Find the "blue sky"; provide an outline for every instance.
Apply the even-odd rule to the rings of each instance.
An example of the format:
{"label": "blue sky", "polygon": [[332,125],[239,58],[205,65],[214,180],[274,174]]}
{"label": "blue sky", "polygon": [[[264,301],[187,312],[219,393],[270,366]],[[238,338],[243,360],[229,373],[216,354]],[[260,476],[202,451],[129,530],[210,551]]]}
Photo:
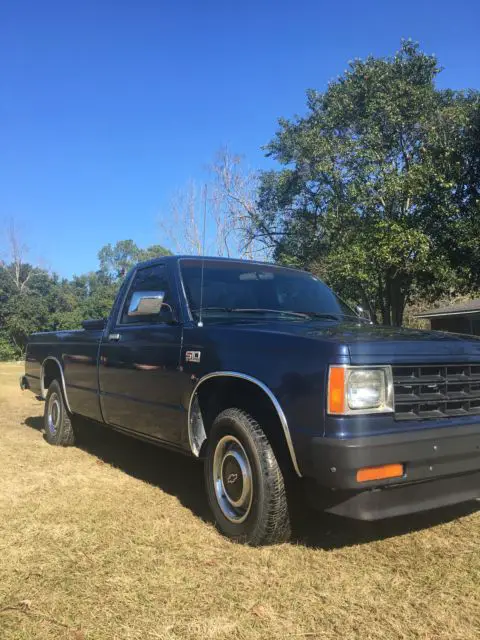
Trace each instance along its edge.
{"label": "blue sky", "polygon": [[191,179],[202,181],[206,166],[222,144],[245,156],[252,167],[267,166],[260,147],[275,133],[277,118],[304,112],[306,88],[325,89],[327,82],[344,71],[350,58],[390,54],[398,49],[402,36],[418,40],[425,51],[436,54],[445,69],[439,77],[439,86],[480,88],[480,7],[478,0],[354,1],[212,0],[71,0],[16,1],[0,3],[0,255],[5,249],[4,229],[8,220],[14,217],[33,260],[38,259],[64,276],[97,268],[96,254],[101,245],[130,237],[142,246],[164,241],[157,222],[161,211],[165,211],[173,193]]}

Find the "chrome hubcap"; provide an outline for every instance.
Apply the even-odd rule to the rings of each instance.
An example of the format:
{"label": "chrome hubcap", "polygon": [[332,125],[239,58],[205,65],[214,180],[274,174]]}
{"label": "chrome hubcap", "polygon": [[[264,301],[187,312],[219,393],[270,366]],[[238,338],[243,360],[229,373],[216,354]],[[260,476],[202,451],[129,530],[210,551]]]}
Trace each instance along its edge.
{"label": "chrome hubcap", "polygon": [[218,442],[215,450],[213,464],[213,479],[216,498],[222,512],[227,519],[235,523],[241,523],[246,519],[250,511],[253,497],[253,487],[251,466],[244,448],[238,439],[231,435],[226,435]]}
{"label": "chrome hubcap", "polygon": [[54,435],[56,434],[59,425],[61,410],[60,405],[60,401],[57,394],[53,393],[49,398],[47,418],[47,422],[48,428],[51,434]]}

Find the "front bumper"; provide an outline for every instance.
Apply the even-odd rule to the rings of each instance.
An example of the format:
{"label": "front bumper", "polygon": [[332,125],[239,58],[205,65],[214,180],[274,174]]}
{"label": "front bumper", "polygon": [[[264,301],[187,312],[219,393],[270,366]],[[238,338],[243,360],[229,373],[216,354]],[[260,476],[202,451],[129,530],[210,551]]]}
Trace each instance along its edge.
{"label": "front bumper", "polygon": [[[328,489],[322,492],[322,508],[334,513],[360,519],[374,520],[453,504],[480,497],[480,424],[472,425],[407,431],[395,434],[348,439],[314,438],[312,442],[312,467],[315,471],[315,490]],[[357,483],[356,474],[359,468],[384,465],[392,463],[403,463],[405,470],[403,478]]]}

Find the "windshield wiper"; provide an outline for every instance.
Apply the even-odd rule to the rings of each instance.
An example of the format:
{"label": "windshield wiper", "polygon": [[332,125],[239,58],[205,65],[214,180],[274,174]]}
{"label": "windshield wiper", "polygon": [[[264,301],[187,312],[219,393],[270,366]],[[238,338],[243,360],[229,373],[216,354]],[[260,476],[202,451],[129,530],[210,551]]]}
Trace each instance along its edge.
{"label": "windshield wiper", "polygon": [[[213,306],[203,307],[201,312],[217,311],[227,313],[233,313],[272,314],[293,316],[304,319],[330,319],[338,321],[344,318],[350,318],[364,323],[368,323],[367,320],[358,316],[341,313],[329,312],[299,311],[262,308],[245,308]],[[193,309],[192,312],[198,314],[200,313],[200,309]]]}
{"label": "windshield wiper", "polygon": [[250,313],[271,313],[275,314],[286,315],[285,314],[303,318],[308,318],[310,315],[304,312],[300,312],[289,310],[274,309],[262,308],[235,308],[231,310],[235,312]]}
{"label": "windshield wiper", "polygon": [[354,315],[350,314],[338,313],[330,312],[332,313],[327,313],[308,311],[301,311],[306,315],[312,318],[329,318],[337,320],[344,318],[349,318],[366,323],[369,321],[359,316]]}
{"label": "windshield wiper", "polygon": [[191,309],[191,312],[194,313],[199,314],[200,312],[209,311],[216,311],[231,312],[233,308],[226,307],[222,307],[218,306],[218,307],[213,306],[209,306],[207,307],[203,307],[200,309]]}
{"label": "windshield wiper", "polygon": [[314,318],[329,319],[339,320],[342,316],[343,314],[339,313],[337,314],[332,312],[330,313],[325,312],[325,313],[321,312],[307,311],[302,311],[301,313],[310,318]]}
{"label": "windshield wiper", "polygon": [[[298,317],[305,319],[310,317],[309,313],[303,312],[299,312],[287,310],[272,309],[260,308],[247,308],[225,307],[203,307],[201,310],[202,312],[207,311],[219,311],[227,313],[256,313],[263,314],[270,313],[282,315],[288,315]],[[200,313],[200,309],[193,309],[192,312],[198,314]]]}

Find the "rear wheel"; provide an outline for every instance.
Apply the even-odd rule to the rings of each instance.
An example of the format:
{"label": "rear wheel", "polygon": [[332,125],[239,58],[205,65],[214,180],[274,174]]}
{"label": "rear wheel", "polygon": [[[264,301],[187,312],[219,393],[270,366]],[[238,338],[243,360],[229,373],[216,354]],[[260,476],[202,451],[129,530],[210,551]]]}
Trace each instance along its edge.
{"label": "rear wheel", "polygon": [[216,418],[210,432],[205,467],[205,475],[208,498],[218,527],[222,533],[236,541],[256,546],[283,542],[290,537],[290,523],[285,485],[283,475],[272,448],[263,430],[253,417],[241,410],[232,408],[224,411]]}
{"label": "rear wheel", "polygon": [[58,381],[54,380],[49,386],[46,398],[44,416],[44,424],[45,438],[49,444],[60,446],[66,446],[73,445],[75,440],[74,432],[71,420],[66,407],[61,387]]}

